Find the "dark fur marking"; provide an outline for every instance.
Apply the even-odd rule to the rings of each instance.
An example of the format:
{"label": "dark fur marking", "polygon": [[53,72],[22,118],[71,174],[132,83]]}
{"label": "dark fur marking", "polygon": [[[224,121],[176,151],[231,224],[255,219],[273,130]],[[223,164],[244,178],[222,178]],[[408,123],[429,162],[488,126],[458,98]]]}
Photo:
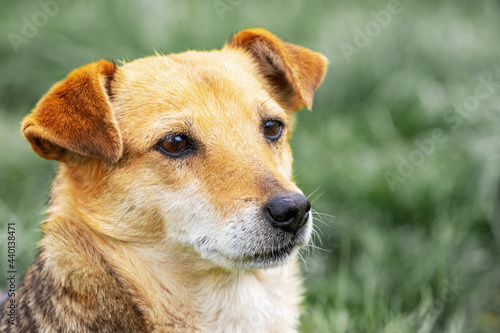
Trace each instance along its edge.
{"label": "dark fur marking", "polygon": [[113,101],[115,94],[115,93],[113,90],[112,84],[114,79],[114,75],[118,67],[114,60],[110,60],[110,61],[113,65],[113,71],[112,73],[105,76],[105,83],[104,87],[110,102]]}
{"label": "dark fur marking", "polygon": [[[45,265],[42,254],[44,250],[41,248],[35,260],[18,289],[16,300],[17,304],[17,321],[15,326],[8,323],[8,317],[4,316],[5,311],[1,311],[0,332],[35,332],[50,328],[56,328],[56,332],[100,332],[104,333],[125,332],[147,332],[148,328],[142,312],[134,302],[126,286],[122,283],[104,258],[100,257],[102,272],[102,278],[99,282],[106,281],[105,285],[99,285],[96,280],[95,293],[87,293],[83,295],[72,289],[70,283],[61,287],[55,278]],[[60,308],[64,308],[64,313],[58,312]],[[4,308],[7,303],[2,303],[0,307]],[[76,322],[76,328],[72,324]]]}

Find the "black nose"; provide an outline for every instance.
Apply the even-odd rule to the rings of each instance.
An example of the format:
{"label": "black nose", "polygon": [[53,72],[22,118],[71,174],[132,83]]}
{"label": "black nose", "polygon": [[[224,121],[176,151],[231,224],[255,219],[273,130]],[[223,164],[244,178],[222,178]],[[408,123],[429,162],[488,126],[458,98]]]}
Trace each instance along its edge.
{"label": "black nose", "polygon": [[303,194],[295,193],[288,193],[277,195],[269,200],[264,207],[264,213],[266,217],[274,227],[282,229],[289,232],[295,233],[299,228],[303,226],[308,219],[311,206],[309,200]]}

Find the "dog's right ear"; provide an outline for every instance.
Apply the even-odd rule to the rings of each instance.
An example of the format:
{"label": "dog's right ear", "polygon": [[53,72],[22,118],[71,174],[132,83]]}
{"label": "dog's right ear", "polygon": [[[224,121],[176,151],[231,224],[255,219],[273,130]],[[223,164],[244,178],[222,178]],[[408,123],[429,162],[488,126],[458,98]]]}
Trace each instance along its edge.
{"label": "dog's right ear", "polygon": [[269,83],[272,90],[276,92],[279,100],[286,105],[287,108],[295,111],[305,106],[311,110],[314,94],[324,79],[327,69],[328,61],[326,57],[321,54],[300,46],[284,42],[267,30],[260,28],[253,28],[240,31],[231,37],[225,48],[242,49],[248,52],[259,66],[260,72]]}
{"label": "dog's right ear", "polygon": [[30,143],[34,151],[43,158],[61,161],[65,161],[69,151],[86,156],[96,157],[106,161],[117,162],[122,155],[123,148],[121,135],[109,99],[109,87],[118,68],[115,63],[102,60],[83,66],[73,71],[62,81],[54,85],[45,96],[41,99],[32,112],[22,121],[22,132]]}

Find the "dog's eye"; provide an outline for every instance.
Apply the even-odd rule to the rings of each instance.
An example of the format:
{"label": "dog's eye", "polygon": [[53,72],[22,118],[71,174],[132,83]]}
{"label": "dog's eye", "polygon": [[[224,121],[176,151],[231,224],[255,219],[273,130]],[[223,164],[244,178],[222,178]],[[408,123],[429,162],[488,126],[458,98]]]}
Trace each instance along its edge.
{"label": "dog's eye", "polygon": [[160,141],[157,146],[159,151],[168,156],[173,157],[179,157],[185,155],[193,150],[193,146],[191,142],[185,135],[180,134],[176,134],[165,138]]}
{"label": "dog's eye", "polygon": [[282,133],[284,125],[281,121],[275,120],[266,120],[263,125],[263,129],[264,135],[268,140],[273,141],[277,141],[280,137]]}

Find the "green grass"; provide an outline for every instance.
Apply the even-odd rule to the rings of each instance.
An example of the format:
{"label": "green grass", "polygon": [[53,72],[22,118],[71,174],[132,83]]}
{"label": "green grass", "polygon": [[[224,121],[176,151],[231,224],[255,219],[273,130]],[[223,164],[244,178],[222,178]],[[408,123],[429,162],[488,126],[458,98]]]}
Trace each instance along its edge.
{"label": "green grass", "polygon": [[[0,137],[1,141],[0,176],[0,241],[5,242],[6,221],[16,221],[18,243],[17,264],[20,272],[24,272],[34,258],[39,226],[56,164],[37,158],[19,132],[19,123],[49,87],[76,67],[101,58],[132,60],[159,51],[166,53],[195,49],[220,48],[230,35],[242,28],[262,26],[286,40],[323,53],[330,59],[329,72],[315,99],[313,112],[301,111],[292,142],[295,159],[295,178],[306,194],[310,194],[318,213],[316,224],[321,237],[314,240],[318,249],[303,254],[307,290],[301,332],[470,332],[487,333],[500,331],[500,46],[500,5],[494,1],[401,1],[399,13],[348,60],[340,47],[344,42],[353,45],[357,29],[374,20],[372,13],[387,9],[389,1],[292,1],[217,2],[231,4],[224,13],[218,12],[214,1],[161,1],[157,0],[97,1],[69,0],[16,54],[6,36],[9,31],[20,35],[24,17],[30,18],[42,9],[37,2],[4,2],[0,17],[0,27],[4,38],[0,39]],[[469,101],[490,74],[493,81],[487,96],[462,116],[457,105]],[[0,288],[5,285],[5,245],[0,246]],[[402,158],[408,162],[413,157],[418,165],[400,172]],[[433,139],[434,148],[427,146],[428,155],[419,147]],[[438,143],[432,136],[437,128],[443,135]],[[398,180],[391,186],[388,176]]]}

